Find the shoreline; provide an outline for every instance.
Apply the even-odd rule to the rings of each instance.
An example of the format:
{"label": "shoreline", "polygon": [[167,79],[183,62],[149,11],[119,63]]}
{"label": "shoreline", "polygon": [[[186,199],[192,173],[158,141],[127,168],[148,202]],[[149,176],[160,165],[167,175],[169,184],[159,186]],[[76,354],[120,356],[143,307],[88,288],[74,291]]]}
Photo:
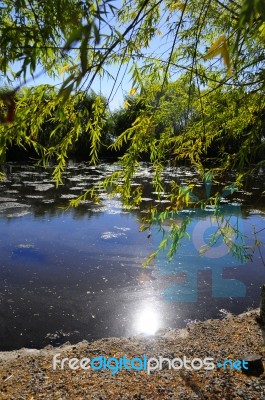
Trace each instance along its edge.
{"label": "shoreline", "polygon": [[1,399],[7,399],[81,399],[85,398],[101,400],[115,399],[165,399],[244,399],[248,400],[265,398],[265,371],[255,375],[247,375],[241,370],[230,370],[217,367],[212,370],[187,370],[183,368],[178,370],[170,369],[165,367],[149,372],[123,369],[112,375],[110,370],[89,370],[53,369],[52,365],[53,355],[60,353],[60,357],[77,358],[92,357],[120,358],[125,355],[129,358],[146,356],[150,358],[160,356],[171,360],[177,357],[198,358],[212,357],[217,362],[227,359],[236,360],[242,360],[247,355],[257,355],[261,357],[265,368],[265,347],[261,329],[257,321],[259,310],[255,309],[236,316],[227,314],[223,319],[211,319],[206,321],[189,323],[185,329],[171,329],[165,330],[151,337],[137,336],[126,338],[109,338],[97,340],[93,342],[83,341],[73,345],[66,343],[59,347],[47,346],[41,350],[31,349],[23,349],[4,352],[0,352],[0,378],[2,382]]}
{"label": "shoreline", "polygon": [[[211,318],[204,320],[197,320],[187,322],[186,327],[182,328],[163,328],[159,329],[156,333],[151,335],[140,333],[136,335],[132,336],[118,336],[104,337],[97,339],[89,341],[85,339],[80,341],[76,343],[72,343],[68,340],[67,340],[59,346],[53,346],[51,343],[41,348],[32,348],[22,347],[18,349],[8,350],[0,350],[0,363],[6,359],[8,360],[14,358],[18,355],[22,356],[27,355],[37,355],[42,354],[46,351],[52,351],[56,352],[56,349],[62,349],[68,347],[78,346],[84,343],[88,345],[99,342],[103,342],[113,340],[153,340],[161,338],[168,338],[178,336],[182,337],[187,337],[189,333],[191,327],[198,324],[199,325],[203,324],[207,325],[212,322],[219,321],[227,320],[231,318],[242,318],[245,316],[254,315],[258,319],[260,312],[260,308],[250,309],[239,314],[234,314],[228,311],[218,318]],[[265,331],[264,333],[264,347],[265,345]]]}

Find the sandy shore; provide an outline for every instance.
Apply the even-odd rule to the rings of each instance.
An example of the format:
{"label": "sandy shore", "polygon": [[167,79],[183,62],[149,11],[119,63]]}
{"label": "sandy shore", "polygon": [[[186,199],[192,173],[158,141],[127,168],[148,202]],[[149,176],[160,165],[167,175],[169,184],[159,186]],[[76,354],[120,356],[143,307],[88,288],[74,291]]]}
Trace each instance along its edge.
{"label": "sandy shore", "polygon": [[[125,399],[139,400],[148,399],[219,399],[247,399],[252,400],[265,398],[265,373],[260,372],[250,376],[239,370],[215,366],[218,362],[222,364],[225,359],[236,360],[244,360],[247,354],[262,356],[263,366],[265,358],[265,349],[262,333],[257,321],[258,309],[237,316],[228,315],[223,320],[211,320],[189,324],[186,329],[161,331],[153,338],[140,337],[103,339],[90,343],[84,341],[74,345],[66,344],[58,348],[47,347],[41,350],[35,350],[23,349],[16,351],[0,353],[1,399],[24,400],[45,399],[60,400],[67,399],[71,400],[78,399],[116,400]],[[127,360],[136,357],[143,359],[144,356],[157,358],[162,357],[168,358],[169,362],[164,362],[162,370],[152,370],[149,375],[146,370],[139,371],[123,369],[114,374],[114,370],[71,369],[66,364],[65,369],[53,368],[53,356],[58,353],[57,359],[70,358],[77,358],[79,362],[84,357],[91,359],[95,357],[118,358],[126,356]],[[184,360],[184,356],[189,360],[209,357],[214,359],[214,368],[210,370],[204,370],[205,365],[199,369],[168,369],[168,363],[177,358]],[[150,368],[154,368],[157,362],[150,363]],[[179,366],[181,362],[177,360],[175,366]],[[195,366],[199,367],[201,363],[197,362]]]}

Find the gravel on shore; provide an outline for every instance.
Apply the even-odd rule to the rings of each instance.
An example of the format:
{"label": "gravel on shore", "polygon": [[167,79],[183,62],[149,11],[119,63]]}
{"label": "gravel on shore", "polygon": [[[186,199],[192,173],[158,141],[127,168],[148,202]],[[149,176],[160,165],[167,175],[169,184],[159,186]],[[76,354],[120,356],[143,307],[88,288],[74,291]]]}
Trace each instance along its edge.
{"label": "gravel on shore", "polygon": [[162,370],[153,370],[149,375],[146,370],[140,371],[123,369],[114,374],[108,369],[80,369],[72,370],[66,365],[65,369],[53,368],[53,358],[56,353],[60,353],[57,358],[75,358],[80,359],[87,357],[91,359],[95,357],[118,358],[125,356],[129,359],[147,356],[148,358],[161,356],[170,360],[175,358],[188,359],[212,357],[215,364],[222,363],[225,359],[236,360],[242,360],[248,355],[257,355],[262,357],[263,367],[265,358],[265,349],[262,331],[257,320],[258,310],[253,310],[237,316],[227,315],[223,320],[210,320],[188,324],[186,329],[160,331],[155,337],[112,338],[98,340],[91,343],[84,341],[74,345],[67,343],[57,349],[50,346],[40,350],[21,349],[16,351],[0,353],[0,377],[1,383],[0,398],[4,400],[31,400],[40,399],[63,400],[87,399],[108,400],[159,400],[176,399],[242,400],[265,399],[265,373],[261,371],[249,375],[240,370],[214,366],[213,370],[197,369],[167,369],[168,363],[164,362]]}

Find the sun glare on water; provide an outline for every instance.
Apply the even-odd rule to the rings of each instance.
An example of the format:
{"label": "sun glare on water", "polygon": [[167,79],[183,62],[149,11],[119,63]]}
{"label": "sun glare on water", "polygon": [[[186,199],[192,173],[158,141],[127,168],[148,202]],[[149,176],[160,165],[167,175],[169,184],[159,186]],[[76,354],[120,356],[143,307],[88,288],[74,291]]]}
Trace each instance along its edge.
{"label": "sun glare on water", "polygon": [[148,335],[154,335],[159,328],[159,320],[157,312],[150,308],[146,308],[142,310],[137,314],[136,323],[136,327],[137,333],[140,333]]}

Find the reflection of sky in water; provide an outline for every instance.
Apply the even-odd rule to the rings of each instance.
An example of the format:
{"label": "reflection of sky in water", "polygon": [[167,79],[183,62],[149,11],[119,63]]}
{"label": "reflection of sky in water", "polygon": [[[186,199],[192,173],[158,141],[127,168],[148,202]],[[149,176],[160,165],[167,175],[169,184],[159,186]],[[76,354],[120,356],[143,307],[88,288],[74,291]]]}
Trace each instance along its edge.
{"label": "reflection of sky in water", "polygon": [[[1,183],[0,206],[0,251],[1,257],[0,280],[0,338],[2,349],[41,346],[49,343],[59,344],[67,340],[74,342],[84,339],[88,340],[108,336],[134,335],[140,333],[152,335],[160,328],[184,326],[187,319],[218,317],[220,308],[239,313],[250,306],[257,306],[259,287],[264,280],[265,269],[256,251],[252,263],[241,263],[227,254],[215,258],[216,251],[223,251],[222,243],[217,242],[214,248],[213,257],[201,256],[196,251],[212,232],[214,222],[211,212],[195,215],[188,230],[192,239],[184,241],[173,262],[169,263],[164,255],[160,255],[153,265],[143,269],[141,263],[154,249],[160,238],[154,226],[151,237],[147,232],[139,232],[140,222],[135,218],[141,214],[135,210],[129,211],[122,208],[118,198],[110,199],[105,193],[101,193],[102,204],[98,205],[87,199],[77,208],[64,211],[62,207],[67,205],[68,200],[81,193],[83,188],[111,171],[111,166],[88,167],[84,164],[70,167],[65,174],[65,186],[60,186],[58,191],[54,190],[47,171],[39,171],[27,166],[22,167],[14,166],[6,182]],[[256,224],[257,230],[263,228],[265,217],[258,209],[249,216],[242,216],[235,206],[230,209],[226,205],[226,215],[231,215],[232,223],[239,216],[239,226],[248,237],[252,238],[251,223]],[[214,276],[218,276],[217,282],[242,282],[246,291],[243,297],[221,293],[222,286],[214,285]],[[144,194],[144,203],[149,204],[154,194],[147,185],[152,177],[150,167],[144,166],[139,173],[137,179],[145,181]],[[175,176],[184,179],[184,168],[165,175],[169,179]],[[259,238],[265,240],[264,230]],[[246,244],[251,244],[253,239],[248,239]],[[191,280],[195,285],[190,287]]]}
{"label": "reflection of sky in water", "polygon": [[[176,302],[196,302],[198,298],[198,272],[206,272],[211,274],[211,280],[210,285],[212,298],[239,298],[246,297],[248,285],[254,282],[261,284],[264,280],[265,270],[261,257],[256,249],[254,256],[251,248],[256,240],[253,233],[253,227],[261,231],[259,238],[261,242],[265,242],[264,227],[265,219],[259,216],[254,215],[246,219],[242,218],[239,206],[224,206],[218,218],[205,211],[192,212],[190,216],[191,220],[187,228],[186,234],[180,241],[180,246],[170,262],[162,251],[156,259],[157,271],[160,275],[167,275],[173,279],[177,277],[182,277],[181,281],[167,287],[164,291],[164,300]],[[157,247],[165,235],[156,223],[152,228],[153,246]],[[176,214],[172,219],[180,227],[182,222],[189,217]],[[217,232],[217,239],[210,247],[206,245]],[[169,227],[162,225],[165,232],[169,235]],[[253,256],[253,263],[249,263],[248,255]],[[166,248],[166,252],[170,250],[170,245],[174,239],[172,239]],[[249,275],[250,267],[253,273],[249,283]],[[264,255],[264,244],[261,243],[261,250]],[[256,270],[257,265],[259,270],[257,281]],[[232,248],[227,245],[228,241]]]}

